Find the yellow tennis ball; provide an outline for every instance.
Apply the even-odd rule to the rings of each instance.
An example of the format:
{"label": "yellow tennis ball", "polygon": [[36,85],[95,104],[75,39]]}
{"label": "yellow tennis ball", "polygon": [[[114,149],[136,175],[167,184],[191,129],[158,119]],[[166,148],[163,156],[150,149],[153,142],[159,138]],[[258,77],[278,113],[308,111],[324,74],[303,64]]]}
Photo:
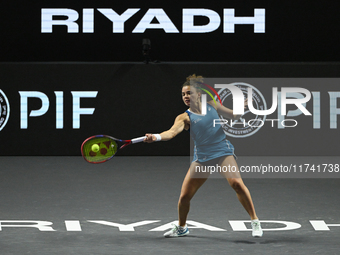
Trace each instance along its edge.
{"label": "yellow tennis ball", "polygon": [[91,148],[93,152],[98,152],[100,148],[98,144],[93,144]]}

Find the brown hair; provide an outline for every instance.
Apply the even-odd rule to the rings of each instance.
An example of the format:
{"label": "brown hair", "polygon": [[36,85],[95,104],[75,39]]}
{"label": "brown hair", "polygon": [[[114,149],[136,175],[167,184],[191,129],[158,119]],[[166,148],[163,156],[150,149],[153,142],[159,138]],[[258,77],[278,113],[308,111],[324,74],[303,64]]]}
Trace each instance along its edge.
{"label": "brown hair", "polygon": [[197,90],[201,85],[202,82],[203,84],[203,76],[196,76],[196,74],[192,74],[194,75],[188,75],[190,76],[186,77],[186,80],[182,86],[182,88],[185,86],[194,86]]}

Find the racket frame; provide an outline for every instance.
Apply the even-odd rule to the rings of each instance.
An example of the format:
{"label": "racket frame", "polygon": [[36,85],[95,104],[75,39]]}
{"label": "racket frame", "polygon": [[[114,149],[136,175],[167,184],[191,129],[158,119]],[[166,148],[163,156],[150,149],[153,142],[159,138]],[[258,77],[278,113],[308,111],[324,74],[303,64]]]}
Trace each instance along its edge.
{"label": "racket frame", "polygon": [[[115,156],[118,151],[118,150],[122,149],[131,144],[142,142],[147,137],[145,136],[136,138],[129,140],[124,140],[116,138],[111,136],[105,135],[95,135],[90,137],[85,140],[84,141],[81,146],[81,152],[82,156],[86,161],[90,163],[95,164],[103,163],[111,159]],[[102,161],[94,162],[88,160],[84,154],[84,145],[90,140],[94,138],[103,138],[101,137],[108,138],[117,142],[123,143],[124,144],[119,147],[118,147],[116,152],[110,157]]]}

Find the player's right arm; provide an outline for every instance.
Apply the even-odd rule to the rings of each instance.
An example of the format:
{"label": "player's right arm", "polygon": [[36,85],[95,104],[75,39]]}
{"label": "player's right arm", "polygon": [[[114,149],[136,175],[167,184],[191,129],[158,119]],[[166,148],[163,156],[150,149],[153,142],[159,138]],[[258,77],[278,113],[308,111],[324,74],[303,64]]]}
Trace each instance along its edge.
{"label": "player's right arm", "polygon": [[[179,115],[178,115],[175,120],[173,125],[170,129],[159,134],[161,139],[161,141],[167,141],[173,138],[180,133],[185,129],[188,129],[190,125],[190,120],[188,114],[184,113]],[[145,134],[146,137],[144,141],[149,143],[157,141],[157,137],[153,134]]]}

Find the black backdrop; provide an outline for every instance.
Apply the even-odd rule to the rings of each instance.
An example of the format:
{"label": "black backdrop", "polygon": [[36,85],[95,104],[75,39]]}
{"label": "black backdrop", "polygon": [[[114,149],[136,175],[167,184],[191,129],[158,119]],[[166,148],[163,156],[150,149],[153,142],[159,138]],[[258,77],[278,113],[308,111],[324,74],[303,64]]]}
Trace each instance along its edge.
{"label": "black backdrop", "polygon": [[[294,0],[276,1],[263,0],[197,1],[136,1],[130,0],[122,1],[94,0],[76,1],[55,0],[45,1],[23,1],[14,0],[2,2],[0,12],[0,61],[142,61],[142,38],[149,38],[151,42],[151,58],[163,61],[196,61],[225,62],[234,61],[239,62],[250,61],[271,62],[294,61],[340,61],[337,36],[339,32],[340,22],[338,15],[340,3],[336,1],[298,1]],[[182,8],[202,8],[214,11],[221,17],[221,24],[217,30],[209,33],[182,33]],[[41,33],[41,8],[66,8],[74,10],[79,13],[78,23],[80,32],[68,34],[65,26],[54,26],[53,33]],[[235,16],[243,17],[248,16],[254,16],[254,8],[261,8],[266,10],[265,27],[265,33],[254,33],[253,25],[237,25],[234,33],[223,33],[223,11],[226,7],[235,9]],[[162,8],[180,33],[166,33],[161,29],[148,29],[143,33],[131,33],[135,27],[150,8]],[[95,8],[110,8],[121,14],[129,8],[141,8],[138,12],[124,23],[124,33],[112,33],[112,23],[100,13]],[[82,33],[82,12],[84,8],[94,8],[94,33]],[[196,16],[194,25],[203,25],[209,22],[208,18]]]}

